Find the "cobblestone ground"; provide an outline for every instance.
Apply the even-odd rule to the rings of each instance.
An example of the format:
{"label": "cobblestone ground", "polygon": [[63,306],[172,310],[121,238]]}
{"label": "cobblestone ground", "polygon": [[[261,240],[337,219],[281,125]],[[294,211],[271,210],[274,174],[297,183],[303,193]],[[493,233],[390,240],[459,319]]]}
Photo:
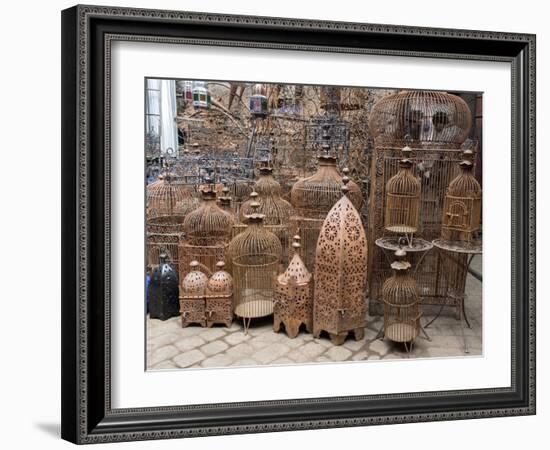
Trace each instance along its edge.
{"label": "cobblestone ground", "polygon": [[[240,321],[236,321],[228,328],[223,326],[208,328],[193,326],[182,328],[179,316],[163,321],[147,318],[147,369],[154,370],[186,368],[296,364],[318,362],[327,362],[428,357],[451,357],[482,354],[482,328],[481,283],[469,274],[466,287],[467,296],[465,306],[471,329],[456,319],[455,308],[445,308],[439,318],[426,330],[431,339],[417,338],[412,353],[407,353],[402,345],[375,338],[384,323],[381,316],[368,316],[365,338],[358,342],[351,338],[341,346],[334,346],[328,337],[323,336],[315,340],[312,335],[302,332],[295,339],[291,339],[282,331],[276,334],[272,330],[272,321],[270,317],[252,322],[249,333],[245,335]],[[426,306],[423,310],[422,324],[428,323],[438,310],[438,307]],[[481,257],[475,257],[471,267],[481,272]],[[466,341],[469,353],[464,353]]]}

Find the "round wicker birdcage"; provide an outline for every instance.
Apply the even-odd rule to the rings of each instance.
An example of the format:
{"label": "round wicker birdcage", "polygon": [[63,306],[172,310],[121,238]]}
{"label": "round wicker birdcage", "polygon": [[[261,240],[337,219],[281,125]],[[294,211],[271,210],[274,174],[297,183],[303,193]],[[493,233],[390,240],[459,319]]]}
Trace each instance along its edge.
{"label": "round wicker birdcage", "polygon": [[316,250],[313,319],[313,335],[318,338],[322,331],[328,332],[334,344],[341,346],[349,332],[353,331],[356,340],[362,339],[364,335],[366,308],[367,242],[361,217],[348,196],[349,191],[347,187],[348,178],[344,175],[342,191],[345,193],[329,212],[320,231]]}
{"label": "round wicker birdcage", "polygon": [[405,156],[409,153],[406,146],[403,153],[405,158],[399,161],[399,169],[396,175],[389,179],[386,186],[386,202],[384,220],[385,218],[385,229],[392,233],[411,235],[419,230],[420,221],[421,181],[412,171],[413,162]]}
{"label": "round wicker birdcage", "polygon": [[280,239],[263,226],[264,215],[257,212],[260,207],[259,203],[255,202],[251,204],[253,212],[245,217],[247,228],[241,233],[234,237],[230,243],[228,252],[230,256],[234,280],[234,313],[243,319],[245,331],[247,331],[251,319],[269,315],[273,313],[274,293],[274,281],[281,259],[282,249]]}
{"label": "round wicker birdcage", "polygon": [[476,179],[473,173],[473,151],[466,151],[464,154],[464,160],[459,163],[461,171],[458,176],[451,181],[449,185],[445,196],[442,221],[442,238],[449,240],[470,241],[474,239],[476,234],[480,229],[482,189],[479,183]]}
{"label": "round wicker birdcage", "polygon": [[304,324],[307,331],[312,333],[313,310],[312,279],[312,275],[305,266],[299,254],[300,242],[300,237],[296,234],[293,239],[293,244],[294,254],[285,271],[277,277],[275,292],[275,297],[273,331],[278,332],[282,324],[284,324],[285,331],[290,338],[295,338],[298,334],[301,325]]}
{"label": "round wicker birdcage", "polygon": [[184,216],[199,206],[199,200],[195,192],[191,186],[175,182],[174,176],[169,173],[158,176],[158,180],[148,185],[146,189],[147,208],[146,213],[147,219],[162,216]]}
{"label": "round wicker birdcage", "polygon": [[412,142],[437,143],[462,143],[468,135],[472,122],[471,113],[465,101],[459,97],[445,92],[431,91],[402,91],[398,93],[386,96],[375,104],[370,115],[369,124],[369,130],[377,144],[386,141],[392,142],[397,140],[406,138]]}
{"label": "round wicker birdcage", "polygon": [[413,343],[420,331],[421,306],[419,292],[416,280],[408,273],[411,266],[409,262],[405,260],[406,252],[400,249],[395,252],[396,260],[390,265],[393,270],[393,275],[386,280],[382,288],[382,292],[384,307],[384,336],[393,341],[403,343],[407,351],[410,351]]}
{"label": "round wicker birdcage", "polygon": [[187,274],[189,262],[195,260],[201,263],[203,269],[210,275],[215,269],[217,262],[225,259],[228,244],[231,238],[231,230],[234,223],[233,215],[223,210],[217,205],[215,188],[214,184],[209,184],[202,192],[202,202],[201,206],[186,216],[183,225],[184,236],[180,241],[179,249],[180,259],[180,280]]}

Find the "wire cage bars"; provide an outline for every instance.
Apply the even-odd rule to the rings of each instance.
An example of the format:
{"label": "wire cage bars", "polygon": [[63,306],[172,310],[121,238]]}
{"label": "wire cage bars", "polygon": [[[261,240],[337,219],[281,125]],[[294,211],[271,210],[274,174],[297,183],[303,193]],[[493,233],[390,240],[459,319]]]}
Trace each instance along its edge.
{"label": "wire cage bars", "polygon": [[292,246],[294,250],[294,254],[288,266],[284,272],[277,277],[275,289],[275,296],[273,326],[273,331],[278,332],[283,324],[286,333],[290,338],[294,338],[298,335],[301,324],[304,324],[307,332],[312,332],[313,320],[313,290],[312,275],[307,269],[299,255],[300,241],[300,237],[295,234]]}
{"label": "wire cage bars", "polygon": [[421,306],[417,283],[409,273],[412,264],[405,260],[406,254],[404,250],[399,249],[395,253],[395,261],[390,265],[393,271],[393,275],[385,281],[382,290],[384,309],[384,336],[394,342],[403,343],[407,351],[411,351],[415,340],[419,334],[421,327],[420,323],[421,313]]}
{"label": "wire cage bars", "polygon": [[[420,178],[421,188],[419,228],[415,236],[430,242],[441,235],[443,203],[447,187],[458,171],[457,163],[461,160],[461,147],[469,132],[472,120],[471,113],[467,105],[460,97],[444,92],[420,91],[403,91],[383,97],[373,107],[369,121],[369,128],[374,140],[374,148],[371,165],[368,231],[369,253],[369,295],[371,312],[379,313],[382,302],[381,291],[383,283],[390,275],[382,250],[375,245],[376,240],[387,235],[386,224],[387,186],[389,180],[398,173],[403,147],[410,147],[409,158],[413,164],[410,170],[414,176]],[[448,283],[461,280],[449,280],[440,274],[443,269],[438,252],[429,252],[415,272],[423,304],[455,304],[445,295]],[[410,257],[411,264],[416,267],[420,254],[415,254]]]}
{"label": "wire cage bars", "polygon": [[342,345],[349,332],[353,332],[356,340],[363,339],[366,319],[366,295],[365,286],[367,274],[367,241],[360,215],[348,196],[350,191],[348,187],[349,178],[345,175],[342,180],[344,184],[342,188],[343,195],[329,212],[320,231],[316,253],[313,316],[313,335],[318,338],[322,331],[328,332],[334,345]]}
{"label": "wire cage bars", "polygon": [[252,319],[271,315],[273,311],[274,297],[274,282],[277,275],[282,253],[280,239],[263,226],[264,215],[257,212],[260,206],[256,201],[251,204],[252,213],[245,217],[247,226],[245,230],[233,238],[229,245],[229,252],[235,285],[234,286],[234,313],[243,320],[244,329],[246,334]]}

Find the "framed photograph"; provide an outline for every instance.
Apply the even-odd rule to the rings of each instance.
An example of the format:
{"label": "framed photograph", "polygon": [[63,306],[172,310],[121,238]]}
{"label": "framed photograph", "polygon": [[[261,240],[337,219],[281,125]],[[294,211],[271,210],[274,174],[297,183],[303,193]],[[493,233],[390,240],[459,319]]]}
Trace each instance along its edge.
{"label": "framed photograph", "polygon": [[76,6],[62,12],[62,256],[62,437],[78,444],[535,414],[535,35],[91,6]]}

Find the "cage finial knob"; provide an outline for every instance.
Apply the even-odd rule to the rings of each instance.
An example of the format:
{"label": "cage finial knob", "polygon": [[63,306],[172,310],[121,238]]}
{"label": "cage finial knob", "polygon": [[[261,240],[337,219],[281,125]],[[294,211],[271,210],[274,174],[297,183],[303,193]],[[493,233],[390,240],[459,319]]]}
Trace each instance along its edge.
{"label": "cage finial knob", "polygon": [[216,267],[221,271],[225,266],[225,262],[222,260],[221,260],[216,263]]}
{"label": "cage finial knob", "polygon": [[299,251],[298,250],[301,246],[300,242],[301,240],[300,236],[296,235],[293,237],[293,241],[292,246],[295,252]]}
{"label": "cage finial knob", "polygon": [[196,260],[194,260],[190,262],[190,266],[192,270],[197,270],[199,266],[199,262]]}

